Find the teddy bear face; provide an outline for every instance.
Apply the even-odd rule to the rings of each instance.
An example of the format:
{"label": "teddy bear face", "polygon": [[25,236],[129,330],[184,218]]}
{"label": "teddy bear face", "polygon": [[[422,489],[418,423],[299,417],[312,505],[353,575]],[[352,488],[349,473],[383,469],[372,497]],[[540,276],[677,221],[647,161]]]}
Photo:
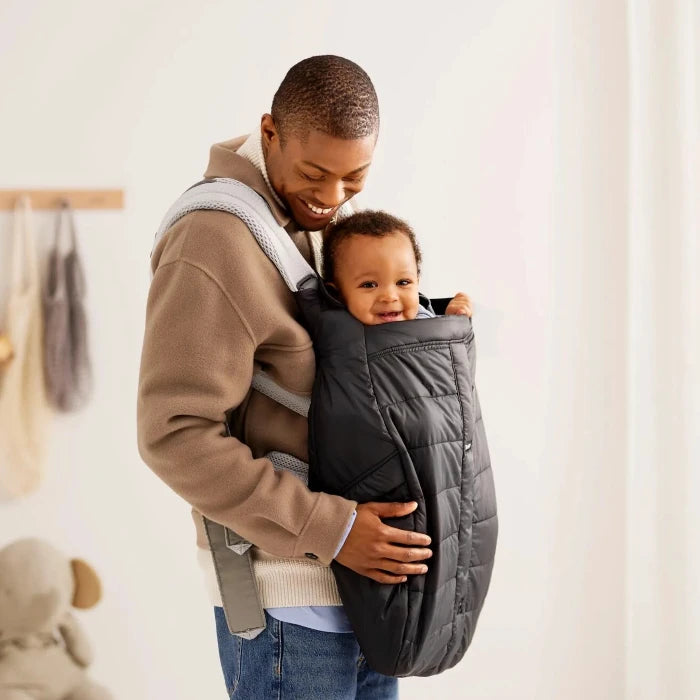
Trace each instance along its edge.
{"label": "teddy bear face", "polygon": [[0,641],[32,634],[51,633],[69,609],[73,598],[74,580],[70,562],[66,557],[46,543],[39,540],[25,539],[9,545],[0,551]]}

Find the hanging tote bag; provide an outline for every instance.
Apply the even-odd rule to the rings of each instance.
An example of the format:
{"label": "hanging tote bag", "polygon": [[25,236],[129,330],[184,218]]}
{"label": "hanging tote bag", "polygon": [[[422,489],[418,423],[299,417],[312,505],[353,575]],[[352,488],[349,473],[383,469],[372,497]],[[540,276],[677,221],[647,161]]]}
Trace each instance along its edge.
{"label": "hanging tote bag", "polygon": [[47,427],[50,414],[45,392],[42,360],[43,338],[40,283],[29,201],[26,196],[17,202],[14,215],[11,284],[6,317],[7,323],[6,330],[14,349],[14,356],[3,374],[0,389],[0,495],[14,497],[26,495],[37,489],[43,477]]}
{"label": "hanging tote bag", "polygon": [[[57,216],[53,248],[49,254],[47,276],[44,294],[44,353],[46,388],[50,403],[58,410],[65,412],[76,410],[84,406],[91,393],[92,378],[87,341],[87,324],[84,306],[85,286],[85,277],[78,250],[73,213],[68,203],[64,201]],[[67,236],[67,249],[63,252],[66,247],[64,240]]]}

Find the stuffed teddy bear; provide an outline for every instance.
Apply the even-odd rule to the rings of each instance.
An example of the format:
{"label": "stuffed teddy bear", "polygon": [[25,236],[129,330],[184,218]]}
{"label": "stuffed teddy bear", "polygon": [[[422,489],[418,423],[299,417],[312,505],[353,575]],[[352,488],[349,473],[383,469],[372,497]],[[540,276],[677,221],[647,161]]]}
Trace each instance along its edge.
{"label": "stuffed teddy bear", "polygon": [[101,599],[101,585],[98,576],[89,565],[78,559],[70,559],[43,540],[31,538],[17,541],[0,550],[0,700],[112,700],[112,694],[89,679],[85,670],[92,660],[91,648],[79,624],[70,611],[70,607],[91,608]]}

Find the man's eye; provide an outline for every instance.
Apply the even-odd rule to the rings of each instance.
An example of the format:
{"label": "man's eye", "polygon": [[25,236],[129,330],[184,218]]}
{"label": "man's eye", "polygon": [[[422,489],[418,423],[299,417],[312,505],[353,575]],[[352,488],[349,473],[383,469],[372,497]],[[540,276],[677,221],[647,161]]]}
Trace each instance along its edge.
{"label": "man's eye", "polygon": [[309,181],[319,181],[323,180],[324,176],[323,175],[317,176],[312,176],[306,173],[302,172],[301,171],[301,176],[305,179]]}
{"label": "man's eye", "polygon": [[376,287],[376,283],[372,281],[365,281],[367,282],[363,282],[359,285],[360,287],[361,288],[372,288]]}

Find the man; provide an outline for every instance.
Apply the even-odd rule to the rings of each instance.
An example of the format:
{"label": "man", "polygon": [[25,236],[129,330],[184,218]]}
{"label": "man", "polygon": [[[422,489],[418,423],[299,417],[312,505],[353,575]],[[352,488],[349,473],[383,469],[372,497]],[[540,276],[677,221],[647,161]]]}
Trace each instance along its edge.
{"label": "man", "polygon": [[[382,582],[395,583],[425,571],[429,537],[388,527],[381,520],[410,513],[416,504],[361,504],[324,493],[312,493],[298,477],[285,470],[276,471],[266,455],[276,450],[307,461],[307,420],[251,387],[254,370],[262,369],[284,390],[310,397],[315,369],[313,347],[299,319],[294,297],[243,221],[227,212],[199,210],[186,215],[170,228],[154,250],[139,387],[138,427],[140,455],[156,474],[193,506],[201,563],[212,584],[221,662],[229,691],[242,698],[395,698],[397,682],[367,668],[344,615],[329,563],[333,558],[357,572]],[[233,177],[263,196],[275,218],[312,265],[320,259],[320,233],[364,186],[380,126],[376,92],[367,74],[353,62],[334,56],[315,56],[292,66],[275,95],[270,113],[262,116],[259,133],[213,146],[205,177]],[[251,640],[229,633],[223,617],[202,517],[230,528],[253,544],[252,559],[259,596],[266,613],[267,629]],[[222,427],[228,415],[233,437],[223,437]]]}

